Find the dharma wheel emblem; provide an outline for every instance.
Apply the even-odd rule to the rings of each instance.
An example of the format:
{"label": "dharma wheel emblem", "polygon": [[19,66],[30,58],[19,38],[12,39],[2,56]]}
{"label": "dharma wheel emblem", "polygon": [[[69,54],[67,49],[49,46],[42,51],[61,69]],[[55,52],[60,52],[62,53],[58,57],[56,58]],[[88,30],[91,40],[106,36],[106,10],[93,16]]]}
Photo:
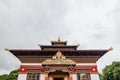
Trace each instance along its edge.
{"label": "dharma wheel emblem", "polygon": [[58,59],[54,61],[56,61],[56,63],[60,64],[62,62],[60,61],[62,60]]}

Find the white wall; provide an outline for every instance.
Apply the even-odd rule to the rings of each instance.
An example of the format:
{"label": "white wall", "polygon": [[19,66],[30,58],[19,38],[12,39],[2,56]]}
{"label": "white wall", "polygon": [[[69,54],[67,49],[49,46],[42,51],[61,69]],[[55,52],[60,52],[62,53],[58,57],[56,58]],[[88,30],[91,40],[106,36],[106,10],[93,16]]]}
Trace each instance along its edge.
{"label": "white wall", "polygon": [[90,74],[91,78],[91,80],[100,80],[99,77],[99,75],[97,74]]}
{"label": "white wall", "polygon": [[78,63],[75,65],[80,66],[96,66],[96,63]]}
{"label": "white wall", "polygon": [[42,64],[40,63],[21,63],[22,66],[27,66],[25,65],[30,66],[42,66]]}
{"label": "white wall", "polygon": [[26,80],[27,76],[27,74],[19,74],[18,76],[18,80]]}

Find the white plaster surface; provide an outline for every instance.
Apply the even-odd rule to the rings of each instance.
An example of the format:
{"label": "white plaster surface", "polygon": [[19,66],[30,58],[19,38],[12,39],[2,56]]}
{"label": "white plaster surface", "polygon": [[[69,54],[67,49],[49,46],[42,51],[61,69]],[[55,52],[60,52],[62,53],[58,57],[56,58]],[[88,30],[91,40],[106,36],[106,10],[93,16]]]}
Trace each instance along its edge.
{"label": "white plaster surface", "polygon": [[18,80],[26,80],[27,76],[27,74],[19,74],[18,76]]}
{"label": "white plaster surface", "polygon": [[99,75],[97,74],[90,74],[91,78],[91,80],[100,80],[99,77]]}

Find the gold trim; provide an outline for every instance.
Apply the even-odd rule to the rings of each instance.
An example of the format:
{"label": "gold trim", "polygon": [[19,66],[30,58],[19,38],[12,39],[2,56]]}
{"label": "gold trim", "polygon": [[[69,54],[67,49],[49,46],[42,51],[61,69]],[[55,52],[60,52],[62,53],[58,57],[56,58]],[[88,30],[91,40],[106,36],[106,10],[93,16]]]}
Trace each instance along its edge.
{"label": "gold trim", "polygon": [[6,51],[10,51],[10,49],[9,48],[5,48]]}
{"label": "gold trim", "polygon": [[112,48],[111,46],[108,50],[110,51],[114,49]]}
{"label": "gold trim", "polygon": [[47,59],[41,63],[44,65],[48,65],[55,64],[70,64],[75,65],[77,63],[75,62],[74,61],[70,59],[66,59],[66,57],[59,51],[58,51],[55,56],[52,57],[52,59]]}

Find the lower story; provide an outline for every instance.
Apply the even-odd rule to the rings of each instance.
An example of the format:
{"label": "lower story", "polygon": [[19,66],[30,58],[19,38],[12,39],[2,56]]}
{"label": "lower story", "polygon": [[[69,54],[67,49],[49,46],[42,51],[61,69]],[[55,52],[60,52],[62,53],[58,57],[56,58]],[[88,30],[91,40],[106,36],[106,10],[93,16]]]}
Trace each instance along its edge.
{"label": "lower story", "polygon": [[28,64],[24,64],[22,65],[21,65],[19,73],[18,80],[100,80],[99,78],[98,69],[97,71],[97,66],[94,64],[88,64],[90,65],[86,64],[78,64],[73,68],[70,69],[66,68],[70,66],[65,67],[67,66],[62,66],[62,68],[57,66],[57,67],[58,68],[54,67],[54,70],[48,67],[46,67],[46,69],[40,64],[31,64],[33,65]]}

